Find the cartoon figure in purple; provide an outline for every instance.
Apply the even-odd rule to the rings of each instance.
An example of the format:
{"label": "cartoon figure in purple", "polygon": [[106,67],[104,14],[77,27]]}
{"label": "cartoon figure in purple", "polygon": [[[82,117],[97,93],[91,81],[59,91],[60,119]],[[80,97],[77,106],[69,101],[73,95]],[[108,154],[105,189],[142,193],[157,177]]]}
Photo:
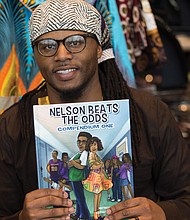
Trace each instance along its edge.
{"label": "cartoon figure in purple", "polygon": [[58,159],[58,151],[54,150],[52,153],[52,159],[50,159],[48,163],[46,168],[48,172],[50,175],[50,179],[55,182],[58,183],[60,177],[61,161],[62,160]]}
{"label": "cartoon figure in purple", "polygon": [[60,172],[60,179],[64,180],[65,182],[65,183],[69,184],[69,174],[68,159],[68,154],[67,152],[63,152],[62,154],[62,158]]}
{"label": "cartoon figure in purple", "polygon": [[122,187],[122,191],[124,198],[125,199],[129,199],[133,197],[133,192],[129,178],[130,171],[131,172],[133,172],[133,170],[131,158],[129,154],[130,153],[125,153],[124,155],[123,153],[122,160],[123,164],[122,165],[120,168],[119,172],[118,173],[120,176],[120,186]]}

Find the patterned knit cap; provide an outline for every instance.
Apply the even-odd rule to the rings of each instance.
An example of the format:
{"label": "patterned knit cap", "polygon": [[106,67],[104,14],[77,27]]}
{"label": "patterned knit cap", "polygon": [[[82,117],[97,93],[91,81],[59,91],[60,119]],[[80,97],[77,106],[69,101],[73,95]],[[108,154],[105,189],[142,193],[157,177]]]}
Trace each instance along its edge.
{"label": "patterned knit cap", "polygon": [[104,20],[100,13],[99,13],[95,7],[83,0],[48,0],[38,6],[33,12],[30,19],[29,23],[30,39],[31,43],[35,41],[39,37],[44,34],[52,31],[61,30],[75,30],[82,31],[90,33],[95,34],[99,43],[103,49],[103,54],[99,61],[100,62],[114,57],[110,42],[110,37],[107,25],[106,25]]}

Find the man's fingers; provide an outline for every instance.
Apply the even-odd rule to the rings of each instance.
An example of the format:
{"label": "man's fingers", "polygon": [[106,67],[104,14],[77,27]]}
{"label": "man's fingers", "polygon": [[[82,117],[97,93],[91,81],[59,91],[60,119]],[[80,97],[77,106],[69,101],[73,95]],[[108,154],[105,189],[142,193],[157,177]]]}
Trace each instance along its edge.
{"label": "man's fingers", "polygon": [[71,207],[72,205],[72,201],[69,199],[62,198],[53,196],[49,196],[48,198],[44,200],[43,198],[40,198],[36,200],[36,204],[38,208],[40,203],[41,205],[41,207],[52,206],[56,206]]}
{"label": "man's fingers", "polygon": [[132,199],[126,200],[119,203],[110,207],[107,211],[108,216],[110,214],[111,214],[115,213],[119,211],[127,208],[131,208],[136,206],[140,206],[139,205],[141,202],[141,198],[134,198]]}
{"label": "man's fingers", "polygon": [[141,213],[141,209],[139,209],[140,206],[143,201],[143,198],[138,197],[138,198],[129,199],[112,206],[109,208],[108,208],[106,212],[109,215],[104,219],[107,220],[117,220],[127,218],[132,219],[130,220],[135,219],[135,216],[139,216],[143,213]]}
{"label": "man's fingers", "polygon": [[[108,216],[109,217],[104,219],[106,220],[118,220],[127,218],[132,219],[134,219],[134,215],[135,216],[139,215],[140,216],[139,210],[137,206],[131,208],[123,207],[123,209],[116,212],[110,212],[109,211],[107,212]],[[113,208],[112,210],[113,211]],[[115,208],[114,210],[115,211]]]}
{"label": "man's fingers", "polygon": [[45,208],[47,206],[54,206],[71,207],[72,205],[72,201],[66,197],[68,197],[68,195],[66,192],[58,190],[52,189],[39,189],[27,194],[26,197],[25,201],[25,205],[27,208],[28,209]]}
{"label": "man's fingers", "polygon": [[166,220],[165,214],[161,207],[159,206],[154,202],[146,198],[142,197],[137,197],[139,198],[135,198],[128,200],[124,201],[115,205],[111,207],[106,211],[108,215],[105,219],[106,220],[113,220],[126,219],[124,218],[131,219],[139,220],[144,219],[150,219],[155,220],[159,219]]}
{"label": "man's fingers", "polygon": [[68,194],[66,192],[59,190],[57,190],[49,188],[44,188],[42,189],[38,189],[31,192],[26,195],[26,199],[29,200],[37,199],[43,197],[50,196],[54,196],[66,198],[68,197]]}
{"label": "man's fingers", "polygon": [[48,207],[50,208],[39,209],[35,209],[37,210],[33,212],[33,214],[29,215],[35,219],[36,218],[40,219],[43,218],[41,219],[47,218],[51,218],[49,217],[54,218],[55,216],[56,220],[59,216],[61,220],[62,219],[67,219],[67,215],[68,216],[73,213],[74,213],[74,208],[72,207],[67,208],[63,207],[56,208]]}

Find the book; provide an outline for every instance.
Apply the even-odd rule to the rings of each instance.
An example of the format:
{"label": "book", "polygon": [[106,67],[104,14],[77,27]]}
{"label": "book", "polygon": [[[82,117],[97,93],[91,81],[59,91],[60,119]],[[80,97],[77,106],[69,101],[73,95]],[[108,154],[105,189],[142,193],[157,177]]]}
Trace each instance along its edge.
{"label": "book", "polygon": [[[133,197],[134,186],[132,160],[131,136],[129,99],[121,100],[99,101],[91,102],[86,102],[63,104],[33,105],[37,164],[38,180],[38,188],[45,188],[51,187],[60,190],[64,190],[68,192],[70,198],[73,202],[76,212],[77,217],[81,217],[82,214],[78,212],[79,199],[84,198],[86,206],[85,210],[89,210],[90,216],[94,217],[94,212],[98,211],[98,215],[105,216],[107,208],[123,200]],[[97,204],[97,210],[94,210],[94,204]],[[77,195],[77,191],[83,194],[84,195]],[[87,133],[91,137],[84,137]],[[97,202],[99,199],[100,203]]]}

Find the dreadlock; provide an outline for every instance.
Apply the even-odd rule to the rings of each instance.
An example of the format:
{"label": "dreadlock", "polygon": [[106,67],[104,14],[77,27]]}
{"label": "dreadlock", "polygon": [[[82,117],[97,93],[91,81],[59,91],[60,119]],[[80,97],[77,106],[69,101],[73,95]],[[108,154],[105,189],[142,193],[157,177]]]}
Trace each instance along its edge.
{"label": "dreadlock", "polygon": [[[46,91],[45,81],[44,81],[38,85],[35,89],[27,93],[22,97],[22,101],[20,102],[19,109],[19,113],[21,116],[21,124],[23,125],[23,129],[21,131],[22,138],[29,142],[31,137],[31,130],[30,130],[32,122],[33,114],[33,109],[31,105],[32,97],[38,93],[42,93]],[[36,103],[33,104],[37,104],[37,101]]]}
{"label": "dreadlock", "polygon": [[99,64],[99,77],[102,89],[103,95],[104,100],[125,99],[129,99],[130,103],[130,107],[131,123],[132,145],[133,161],[135,166],[139,161],[139,158],[137,152],[137,146],[139,145],[140,141],[140,135],[139,133],[141,125],[141,121],[138,112],[137,108],[136,103],[133,98],[132,94],[129,87],[123,77],[114,59],[109,59]]}

